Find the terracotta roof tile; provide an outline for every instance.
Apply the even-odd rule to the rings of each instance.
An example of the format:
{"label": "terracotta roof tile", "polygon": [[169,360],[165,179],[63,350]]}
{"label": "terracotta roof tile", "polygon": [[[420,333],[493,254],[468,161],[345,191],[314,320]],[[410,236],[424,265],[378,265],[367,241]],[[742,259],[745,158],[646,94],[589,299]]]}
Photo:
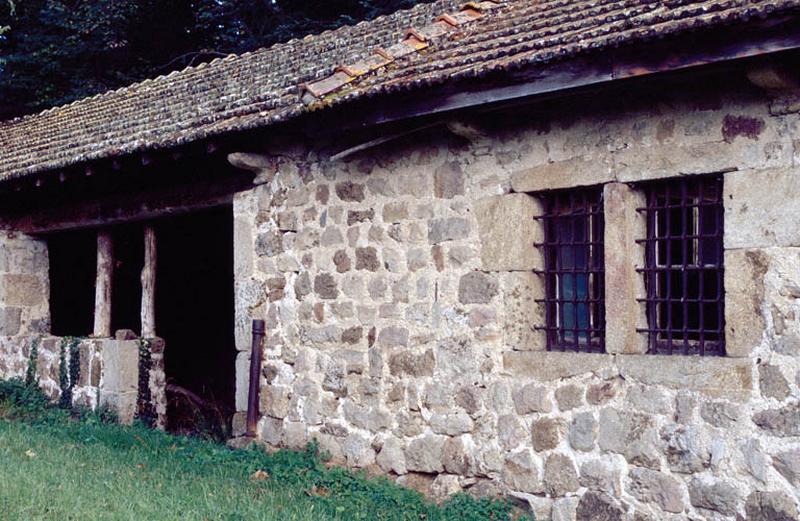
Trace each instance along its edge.
{"label": "terracotta roof tile", "polygon": [[[519,0],[470,2],[465,12],[462,0],[439,0],[369,21],[236,56],[231,56],[22,118],[0,123],[0,180],[97,159],[113,157],[149,149],[170,147],[232,131],[261,127],[293,118],[315,107],[315,101],[329,105],[403,89],[408,89],[530,64],[542,64],[592,50],[639,42],[688,31],[740,22],[800,7],[800,0]],[[417,33],[405,40],[410,27]]]}

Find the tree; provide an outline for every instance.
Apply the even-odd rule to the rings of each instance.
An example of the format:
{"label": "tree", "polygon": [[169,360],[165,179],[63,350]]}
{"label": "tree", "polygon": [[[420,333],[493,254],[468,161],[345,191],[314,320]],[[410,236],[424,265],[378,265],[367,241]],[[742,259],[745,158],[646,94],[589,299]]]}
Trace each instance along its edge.
{"label": "tree", "polygon": [[239,53],[381,15],[412,6],[416,0],[23,0],[0,0],[0,119],[36,111],[192,65],[231,53]]}

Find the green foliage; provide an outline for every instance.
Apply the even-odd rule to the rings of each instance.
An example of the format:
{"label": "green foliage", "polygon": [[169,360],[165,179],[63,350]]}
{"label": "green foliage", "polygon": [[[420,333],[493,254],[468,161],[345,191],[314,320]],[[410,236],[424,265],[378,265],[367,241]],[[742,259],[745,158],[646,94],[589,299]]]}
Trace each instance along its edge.
{"label": "green foliage", "polygon": [[37,381],[29,383],[20,378],[5,380],[0,380],[0,419],[13,419],[41,425],[47,425],[51,424],[60,425],[71,418],[87,424],[110,424],[117,423],[117,416],[115,412],[104,406],[94,410],[84,407],[62,407],[60,403],[55,404],[50,401],[39,386]]}
{"label": "green foliage", "polygon": [[139,339],[139,374],[137,403],[136,418],[142,422],[146,427],[151,427],[155,426],[156,414],[153,406],[150,388],[150,377],[152,366],[151,345],[149,340]]}
{"label": "green foliage", "polygon": [[70,394],[80,380],[80,354],[79,347],[81,340],[78,338],[70,338],[68,343],[69,361],[69,382]]}
{"label": "green foliage", "polygon": [[[73,337],[64,337],[60,343],[59,364],[59,385],[61,392],[59,402],[59,406],[63,408],[68,409],[72,407],[73,390],[80,377],[80,364],[79,349],[80,339]],[[69,355],[67,361],[67,353]]]}
{"label": "green foliage", "polygon": [[[340,468],[327,468],[313,442],[302,451],[281,450],[270,454],[256,448],[237,450],[195,438],[174,436],[137,425],[129,428],[113,424],[113,414],[80,410],[71,416],[64,413],[56,416],[41,391],[18,380],[0,381],[0,484],[12,519],[18,514],[26,519],[73,519],[92,520],[125,519],[293,520],[306,521],[330,520],[467,521],[490,520],[498,521],[529,520],[504,500],[477,499],[459,494],[440,506],[430,502],[417,492],[400,487],[385,478],[367,479],[364,474]],[[3,404],[12,404],[27,415],[3,416]],[[76,469],[80,469],[81,480],[74,479]],[[17,418],[13,423],[3,419]]]}
{"label": "green foliage", "polygon": [[442,505],[442,519],[447,520],[475,519],[494,520],[503,520],[516,519],[520,521],[525,520],[534,521],[532,516],[524,516],[520,514],[514,517],[512,505],[509,501],[503,501],[487,499],[476,500],[467,494],[460,493],[453,496]]}
{"label": "green foliage", "polygon": [[29,0],[15,3],[0,1],[0,119],[31,112],[70,101],[232,53],[247,51],[364,20],[431,0]]}
{"label": "green foliage", "polygon": [[68,340],[65,338],[60,342],[59,361],[59,387],[60,391],[59,406],[66,408],[72,406],[72,391],[69,380],[67,363],[66,359],[67,345]]}
{"label": "green foliage", "polygon": [[38,384],[37,370],[38,350],[41,339],[39,337],[35,337],[32,341],[28,361],[26,372],[25,381],[26,385]]}
{"label": "green foliage", "polygon": [[49,401],[36,384],[29,384],[25,381],[21,379],[16,378],[8,380],[0,380],[0,418],[31,418],[42,417],[51,409],[51,405]]}
{"label": "green foliage", "polygon": [[82,406],[73,408],[71,417],[87,425],[109,425],[118,423],[118,417],[115,411],[104,405],[94,409]]}
{"label": "green foliage", "polygon": [[22,420],[42,425],[54,423],[59,424],[70,416],[70,412],[53,404],[43,392],[37,382],[30,384],[19,378],[7,380],[0,380],[0,420],[7,419]]}

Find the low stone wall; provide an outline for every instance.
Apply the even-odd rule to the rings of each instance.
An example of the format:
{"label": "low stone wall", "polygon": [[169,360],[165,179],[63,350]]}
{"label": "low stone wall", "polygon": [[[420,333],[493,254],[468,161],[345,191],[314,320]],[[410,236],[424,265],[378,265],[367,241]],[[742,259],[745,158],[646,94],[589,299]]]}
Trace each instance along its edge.
{"label": "low stone wall", "polygon": [[[78,378],[72,385],[72,404],[94,409],[98,406],[101,384],[104,339],[88,339],[76,340],[75,351],[71,351],[72,340],[58,337],[0,337],[0,379],[25,378],[31,360],[32,349],[36,351],[35,362],[36,376],[43,391],[54,401],[59,399],[63,391],[64,384],[70,385],[71,352],[76,352],[78,357],[77,372]],[[65,381],[61,376],[61,365],[62,355],[66,366]]]}
{"label": "low stone wall", "polygon": [[[332,163],[325,158],[355,141],[300,146],[301,136],[284,136],[258,156],[236,156],[233,161],[258,168],[260,185],[234,199],[239,421],[246,407],[251,319],[267,318],[259,439],[272,447],[299,447],[313,438],[340,464],[395,476],[398,481],[439,497],[458,491],[508,494],[535,511],[538,519],[709,519],[797,519],[800,496],[800,291],[800,245],[794,201],[798,172],[796,132],[800,115],[775,109],[767,95],[729,79],[729,91],[664,90],[548,108],[539,107],[457,122]],[[641,279],[637,273],[636,181],[705,173],[725,175],[726,357],[709,358],[647,355],[639,332]],[[533,271],[538,265],[535,191],[605,184],[610,263],[608,354],[547,353],[540,331],[542,284]]]}
{"label": "low stone wall", "polygon": [[[166,421],[166,400],[163,355],[164,342],[159,338],[143,343],[138,339],[76,339],[57,337],[23,337],[0,337],[0,379],[25,378],[34,353],[36,377],[42,390],[54,401],[58,401],[67,386],[72,390],[72,405],[94,409],[100,406],[109,407],[117,413],[121,422],[129,424],[143,412],[138,409],[145,406],[140,402],[141,380],[139,371],[143,369],[140,359],[143,348],[150,351],[148,390],[150,394],[150,406],[149,413],[153,415],[154,426],[164,428]],[[77,367],[72,362],[73,352],[78,357]],[[63,376],[61,370],[62,358],[66,368]],[[72,377],[74,373],[77,377],[73,383]]]}

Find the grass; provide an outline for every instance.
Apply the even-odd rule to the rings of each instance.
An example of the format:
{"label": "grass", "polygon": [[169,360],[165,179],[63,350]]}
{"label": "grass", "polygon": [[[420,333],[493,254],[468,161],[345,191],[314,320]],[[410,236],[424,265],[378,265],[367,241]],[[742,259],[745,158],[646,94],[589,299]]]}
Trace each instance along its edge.
{"label": "grass", "polygon": [[427,520],[510,520],[519,518],[505,501],[476,500],[460,494],[441,506],[430,503],[417,493],[400,487],[383,478],[370,479],[342,468],[326,468],[312,445],[304,452],[281,451],[270,454],[257,450],[232,450],[212,442],[170,435],[140,426],[125,427],[107,422],[107,418],[94,414],[76,414],[52,407],[35,391],[20,382],[0,382],[0,520],[225,520]]}

